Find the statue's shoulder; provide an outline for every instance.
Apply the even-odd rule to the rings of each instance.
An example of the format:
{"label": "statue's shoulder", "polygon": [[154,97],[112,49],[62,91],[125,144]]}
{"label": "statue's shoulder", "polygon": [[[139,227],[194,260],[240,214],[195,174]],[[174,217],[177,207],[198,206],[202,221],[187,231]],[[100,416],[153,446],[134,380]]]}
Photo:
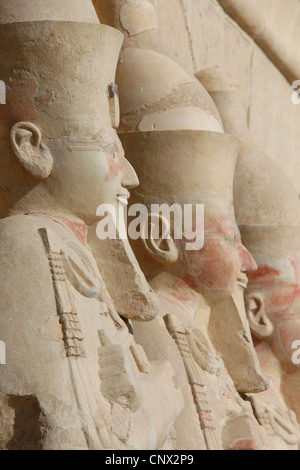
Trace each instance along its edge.
{"label": "statue's shoulder", "polygon": [[48,258],[40,231],[45,225],[40,217],[21,215],[8,217],[0,220],[0,263],[1,267],[0,274],[0,282],[5,290],[5,285],[11,283],[15,288],[15,293],[17,296],[17,290],[22,284],[26,285],[31,289],[36,285],[40,285],[43,279],[44,288],[47,286],[52,287],[51,280],[51,276]]}
{"label": "statue's shoulder", "polygon": [[41,235],[39,231],[46,224],[43,224],[43,219],[35,216],[17,215],[9,217],[0,220],[0,258],[6,258],[11,256],[16,257],[22,252],[26,253],[29,250],[32,255],[39,253],[47,259]]}

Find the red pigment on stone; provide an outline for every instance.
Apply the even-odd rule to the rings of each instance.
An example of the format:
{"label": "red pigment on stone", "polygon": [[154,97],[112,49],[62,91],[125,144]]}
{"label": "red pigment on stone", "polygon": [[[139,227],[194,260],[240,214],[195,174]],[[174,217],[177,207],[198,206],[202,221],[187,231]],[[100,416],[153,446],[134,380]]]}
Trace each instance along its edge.
{"label": "red pigment on stone", "polygon": [[172,293],[172,296],[177,300],[182,302],[186,302],[190,300],[188,297],[184,297],[184,296],[178,294]]}
{"label": "red pigment on stone", "polygon": [[258,450],[257,444],[256,443],[254,439],[244,439],[236,442],[235,446],[235,450]]}
{"label": "red pigment on stone", "polygon": [[253,273],[249,273],[248,278],[249,276],[249,280],[254,281],[259,280],[267,276],[278,276],[280,275],[280,271],[275,269],[271,267],[266,265],[261,265],[263,266],[259,266],[257,271]]}
{"label": "red pigment on stone", "polygon": [[106,178],[106,181],[109,181],[117,177],[120,172],[122,171],[123,165],[121,161],[117,159],[115,160],[114,161],[113,157],[107,157],[108,169],[108,174]]}
{"label": "red pigment on stone", "polygon": [[299,286],[295,284],[290,284],[292,285],[286,285],[286,289],[284,290],[288,290],[288,292],[284,294],[273,294],[271,298],[271,301],[274,305],[279,306],[290,304],[298,297],[300,296],[300,290]]}

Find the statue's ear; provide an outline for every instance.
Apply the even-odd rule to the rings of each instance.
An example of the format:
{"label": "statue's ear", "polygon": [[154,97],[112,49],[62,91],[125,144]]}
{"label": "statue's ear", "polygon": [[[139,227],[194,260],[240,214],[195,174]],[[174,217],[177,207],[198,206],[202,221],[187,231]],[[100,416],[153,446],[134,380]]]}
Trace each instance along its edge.
{"label": "statue's ear", "polygon": [[170,235],[170,224],[163,216],[153,213],[149,215],[148,219],[144,221],[141,228],[142,234],[142,240],[144,247],[148,253],[153,258],[160,263],[166,265],[175,263],[178,259],[178,252],[173,239]]}
{"label": "statue's ear", "polygon": [[43,143],[41,132],[37,126],[29,122],[18,122],[12,127],[11,134],[11,143],[15,154],[23,168],[34,177],[38,179],[46,179],[51,173],[53,165],[53,159],[49,148]]}
{"label": "statue's ear", "polygon": [[257,338],[261,339],[265,339],[270,337],[273,331],[273,326],[271,322],[266,315],[263,298],[258,293],[252,293],[247,295],[245,301],[245,305],[248,319],[251,331]]}

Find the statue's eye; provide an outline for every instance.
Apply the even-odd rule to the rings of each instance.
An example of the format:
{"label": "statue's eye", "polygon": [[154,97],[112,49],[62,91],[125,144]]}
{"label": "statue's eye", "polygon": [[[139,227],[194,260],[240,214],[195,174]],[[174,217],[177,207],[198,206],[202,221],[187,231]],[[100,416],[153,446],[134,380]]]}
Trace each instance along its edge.
{"label": "statue's eye", "polygon": [[114,144],[108,144],[110,145],[105,146],[103,150],[111,157],[114,159],[118,158],[117,157],[117,152]]}
{"label": "statue's eye", "polygon": [[227,237],[225,237],[226,244],[227,242],[230,245],[234,245],[236,241],[236,236],[232,235],[231,235]]}

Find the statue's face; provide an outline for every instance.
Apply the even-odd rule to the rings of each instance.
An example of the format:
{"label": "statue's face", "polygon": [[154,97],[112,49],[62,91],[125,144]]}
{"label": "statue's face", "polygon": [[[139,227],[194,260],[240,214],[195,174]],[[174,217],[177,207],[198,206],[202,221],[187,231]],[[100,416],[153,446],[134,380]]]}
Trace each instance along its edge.
{"label": "statue's face", "polygon": [[62,143],[56,144],[55,148],[51,145],[52,153],[56,154],[53,170],[47,181],[48,190],[61,202],[62,207],[70,209],[73,214],[81,218],[88,223],[92,223],[97,220],[96,215],[97,207],[102,204],[110,204],[117,208],[119,196],[129,198],[129,189],[138,185],[138,179],[134,170],[125,158],[122,146],[116,132],[111,128],[101,129],[98,135],[90,139],[63,139]]}
{"label": "statue's face", "polygon": [[243,273],[254,271],[257,267],[253,258],[246,248],[242,245],[240,233],[233,216],[226,215],[216,216],[205,219],[204,236],[204,245],[202,249],[198,251],[190,251],[186,250],[183,254],[184,262],[188,272],[187,279],[196,286],[198,285],[213,289],[226,290],[233,288],[238,284],[245,288],[247,284],[247,276]]}
{"label": "statue's face", "polygon": [[278,257],[274,253],[274,258],[266,257],[263,262],[259,260],[258,271],[249,275],[249,289],[247,295],[251,296],[251,293],[258,293],[263,297],[265,311],[274,328],[270,341],[273,348],[279,359],[290,365],[292,364],[292,356],[295,351],[292,347],[293,343],[300,340],[300,249],[299,252],[284,256]]}

